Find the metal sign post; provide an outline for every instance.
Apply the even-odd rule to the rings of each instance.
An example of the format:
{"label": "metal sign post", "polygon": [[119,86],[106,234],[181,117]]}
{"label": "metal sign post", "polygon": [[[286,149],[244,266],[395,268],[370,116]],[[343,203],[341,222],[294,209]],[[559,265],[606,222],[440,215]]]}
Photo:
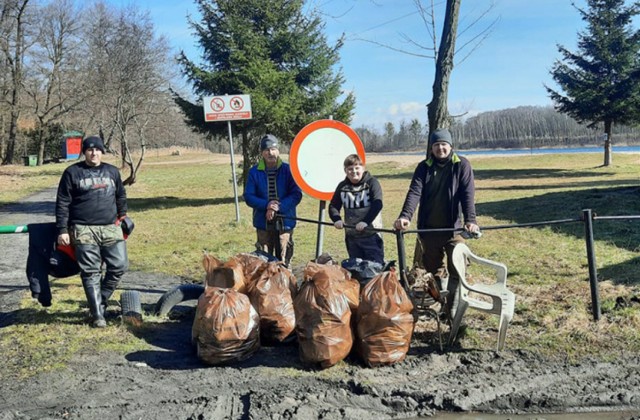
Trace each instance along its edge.
{"label": "metal sign post", "polygon": [[233,182],[233,186],[236,215],[236,222],[240,221],[239,201],[238,197],[236,173],[234,154],[234,146],[231,125],[231,120],[243,120],[252,118],[251,100],[249,95],[225,95],[223,96],[212,96],[203,98],[203,105],[205,120],[207,122],[227,121],[230,147],[230,154]]}
{"label": "metal sign post", "polygon": [[237,186],[236,169],[234,155],[234,146],[232,134],[231,122],[227,120],[228,127],[228,131],[230,146],[230,153],[232,173],[233,183],[233,188],[235,204],[236,216],[236,222],[240,221],[239,201],[238,197]]}

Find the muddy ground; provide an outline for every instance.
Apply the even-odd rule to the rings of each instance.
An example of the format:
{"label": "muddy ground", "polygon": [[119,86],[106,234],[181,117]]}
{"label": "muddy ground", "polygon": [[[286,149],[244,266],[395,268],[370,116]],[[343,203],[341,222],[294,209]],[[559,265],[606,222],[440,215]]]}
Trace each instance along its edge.
{"label": "muddy ground", "polygon": [[[439,351],[433,341],[416,336],[406,361],[389,367],[366,368],[354,358],[322,372],[301,365],[296,346],[264,347],[250,359],[230,367],[207,367],[199,362],[190,344],[190,334],[193,312],[188,306],[178,308],[183,315],[182,321],[169,323],[144,337],[154,349],[128,354],[78,354],[65,369],[39,375],[22,382],[12,382],[0,378],[0,420],[54,418],[79,419],[370,419],[427,417],[447,413],[479,412],[504,414],[506,419],[517,413],[529,413],[535,418],[545,418],[544,413],[591,413],[591,418],[601,418],[596,412],[619,412],[613,418],[635,418],[640,410],[640,358],[637,354],[614,362],[588,360],[576,365],[548,360],[512,347],[502,352],[467,350]],[[28,238],[27,234],[0,235],[0,330],[16,322],[20,301],[28,291],[24,272]],[[0,208],[0,225],[53,221],[54,189],[31,196],[21,203]],[[144,309],[150,311],[163,292],[180,283],[181,279],[150,273],[128,272],[121,288],[141,291]]]}

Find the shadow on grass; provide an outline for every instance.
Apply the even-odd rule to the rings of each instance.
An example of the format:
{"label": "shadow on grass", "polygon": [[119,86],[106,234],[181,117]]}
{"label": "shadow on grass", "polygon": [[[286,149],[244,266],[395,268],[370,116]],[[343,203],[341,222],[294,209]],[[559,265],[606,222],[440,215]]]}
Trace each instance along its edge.
{"label": "shadow on grass", "polygon": [[615,282],[623,284],[632,285],[640,284],[640,256],[639,256],[619,264],[611,265],[598,269],[598,279],[615,279]]}
{"label": "shadow on grass", "polygon": [[62,173],[64,168],[59,169],[49,169],[37,171],[33,171],[29,170],[24,172],[18,173],[13,172],[6,170],[0,170],[0,175],[11,176],[23,178],[31,178],[47,176],[54,176],[59,177]]}
{"label": "shadow on grass", "polygon": [[[510,200],[477,204],[477,211],[479,215],[487,216],[517,224],[581,218],[583,209],[591,209],[595,216],[609,216],[640,215],[640,187],[616,187],[610,188],[557,192]],[[609,243],[619,248],[637,253],[640,242],[640,220],[602,220],[594,219],[594,240]],[[614,266],[601,269],[600,274],[608,277],[615,273],[615,281],[619,283],[640,283],[638,275],[638,263],[635,259]],[[585,227],[581,221],[552,225],[554,231],[581,239],[585,239]]]}
{"label": "shadow on grass", "polygon": [[[610,176],[615,174],[608,172],[595,173],[590,171],[585,171],[579,172],[560,169],[474,169],[474,178],[477,180],[519,180],[553,178],[574,179],[587,177],[602,176]],[[406,179],[409,181],[414,174],[415,166],[400,172],[388,174],[387,173],[375,174],[376,178],[383,179]],[[595,182],[593,186],[602,185],[607,183],[607,181],[602,183]],[[566,184],[562,186],[566,187]]]}
{"label": "shadow on grass", "polygon": [[[539,189],[543,190],[564,189],[569,187],[573,189],[578,188],[590,188],[607,187],[612,183],[608,180],[601,181],[573,182],[569,185],[565,183],[532,185],[515,185],[500,187],[477,187],[476,191],[484,190],[489,191],[512,191],[523,190],[527,191]],[[639,183],[637,179],[627,179],[625,180],[619,180],[615,183],[622,185],[635,184]]]}
{"label": "shadow on grass", "polygon": [[130,210],[141,211],[157,209],[163,209],[161,210],[183,207],[196,207],[214,205],[232,204],[235,203],[234,197],[212,198],[193,199],[189,198],[184,198],[169,196],[160,196],[162,197],[144,198],[128,198],[127,203]]}
{"label": "shadow on grass", "polygon": [[24,213],[35,214],[54,215],[55,209],[55,201],[38,201],[15,203],[17,202],[6,202],[0,201],[0,212],[5,213]]}
{"label": "shadow on grass", "polygon": [[586,177],[603,176],[610,176],[615,174],[606,172],[596,173],[589,171],[575,171],[560,169],[552,169],[548,168],[542,169],[530,169],[474,169],[474,177],[478,180],[502,180],[532,179],[551,178],[556,178],[573,179]]}

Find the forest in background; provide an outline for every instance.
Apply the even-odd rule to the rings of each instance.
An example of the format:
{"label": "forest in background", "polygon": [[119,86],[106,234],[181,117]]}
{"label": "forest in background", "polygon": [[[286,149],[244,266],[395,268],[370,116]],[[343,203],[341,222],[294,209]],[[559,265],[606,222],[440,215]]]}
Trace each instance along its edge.
{"label": "forest in background", "polygon": [[[185,123],[183,114],[174,101],[174,92],[184,92],[185,84],[176,63],[176,55],[165,38],[158,36],[148,14],[133,7],[114,8],[98,1],[87,5],[71,0],[57,0],[39,3],[32,0],[6,0],[0,6],[0,114],[0,158],[4,164],[21,162],[24,156],[37,154],[40,163],[59,158],[64,132],[77,131],[85,135],[100,134],[111,151],[132,167],[136,164],[129,155],[147,148],[196,147],[224,153],[229,151],[229,140],[225,129],[218,135],[197,133]],[[521,106],[516,108],[485,112],[455,119],[451,128],[457,148],[463,149],[560,147],[603,144],[603,127],[590,129],[551,107]],[[424,117],[395,125],[389,122],[380,127],[353,127],[369,152],[407,151],[425,149],[428,130],[426,109]],[[613,126],[613,145],[640,144],[637,127]],[[285,145],[294,139],[282,138]],[[83,26],[82,22],[98,22]]]}

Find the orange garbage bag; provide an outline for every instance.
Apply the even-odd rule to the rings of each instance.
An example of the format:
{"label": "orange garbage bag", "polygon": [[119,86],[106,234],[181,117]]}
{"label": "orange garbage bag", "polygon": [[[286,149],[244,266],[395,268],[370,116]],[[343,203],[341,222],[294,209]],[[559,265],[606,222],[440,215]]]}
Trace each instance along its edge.
{"label": "orange garbage bag", "polygon": [[350,325],[351,317],[351,312],[347,298],[343,292],[336,287],[330,274],[326,271],[319,271],[303,283],[294,301],[294,305],[296,320],[296,333],[298,338],[300,359],[305,363],[318,365],[324,369],[334,365],[345,358],[350,352],[353,342],[352,330]]}
{"label": "orange garbage bag", "polygon": [[348,300],[350,308],[354,314],[356,312],[359,305],[360,297],[360,286],[359,282],[351,277],[351,273],[339,265],[325,264],[319,264],[312,261],[306,264],[304,271],[304,281],[308,280],[314,277],[317,273],[322,272],[329,276],[332,282],[332,286],[345,295]]}
{"label": "orange garbage bag", "polygon": [[205,280],[207,288],[208,287],[232,288],[242,293],[246,293],[246,280],[244,274],[244,266],[239,259],[231,259],[224,263],[220,260],[206,253],[203,258],[203,264],[206,274]]}
{"label": "orange garbage bag", "polygon": [[293,333],[295,326],[295,314],[293,301],[297,293],[296,279],[292,272],[278,262],[267,263],[265,268],[256,279],[249,283],[247,290],[251,302],[256,309],[260,317],[260,329],[263,342],[282,342]]}
{"label": "orange garbage bag", "polygon": [[259,256],[248,253],[238,253],[229,260],[235,260],[242,265],[243,269],[243,274],[247,285],[258,278],[262,272],[266,269],[269,264],[264,258]]}
{"label": "orange garbage bag", "polygon": [[378,274],[362,289],[360,305],[357,316],[357,349],[365,363],[371,367],[390,364],[404,360],[409,349],[414,326],[414,319],[412,313],[413,305],[399,281],[396,269],[392,268],[391,270]]}
{"label": "orange garbage bag", "polygon": [[260,346],[259,317],[257,312],[251,304],[248,297],[230,288],[207,287],[204,292],[199,298],[192,330],[192,342],[196,345],[198,357],[205,363],[213,365],[228,363],[245,359],[252,355]]}

